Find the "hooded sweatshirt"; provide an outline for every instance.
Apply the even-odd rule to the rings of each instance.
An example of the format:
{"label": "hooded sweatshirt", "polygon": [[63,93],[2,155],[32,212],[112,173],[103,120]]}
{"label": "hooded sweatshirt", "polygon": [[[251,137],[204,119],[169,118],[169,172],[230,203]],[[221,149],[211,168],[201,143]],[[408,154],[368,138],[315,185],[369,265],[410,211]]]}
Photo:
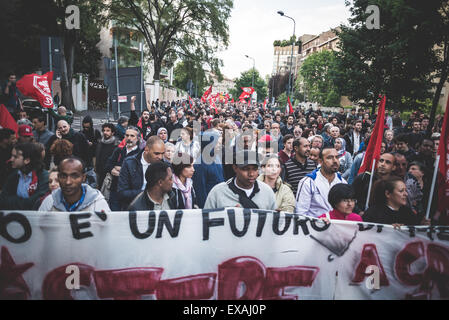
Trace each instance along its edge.
{"label": "hooded sweatshirt", "polygon": [[[83,201],[76,210],[77,212],[84,211],[89,211],[102,212],[100,211],[110,212],[111,211],[108,204],[100,191],[91,187],[86,184],[81,185],[86,188],[86,192],[85,197]],[[40,207],[39,206],[39,211],[55,212],[60,211],[66,212],[67,210],[64,205],[62,201],[62,192],[60,188],[58,188],[45,198]]]}

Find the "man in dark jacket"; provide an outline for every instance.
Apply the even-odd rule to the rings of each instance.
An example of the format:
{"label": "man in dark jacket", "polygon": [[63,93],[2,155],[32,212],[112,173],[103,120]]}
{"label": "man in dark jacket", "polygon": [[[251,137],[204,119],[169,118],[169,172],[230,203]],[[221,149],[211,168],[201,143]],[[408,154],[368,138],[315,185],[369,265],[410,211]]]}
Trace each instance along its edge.
{"label": "man in dark jacket", "polygon": [[118,186],[118,196],[123,208],[126,208],[129,204],[139,193],[145,189],[146,181],[144,181],[145,173],[147,169],[151,164],[162,160],[165,152],[165,144],[158,136],[152,136],[147,140],[145,149],[135,156],[126,158],[120,171]]}
{"label": "man in dark jacket", "polygon": [[362,121],[357,119],[354,125],[354,128],[350,130],[349,131],[344,137],[344,138],[346,142],[346,151],[348,152],[353,156],[359,151],[360,145],[361,144],[363,140],[362,129]]}
{"label": "man in dark jacket", "polygon": [[54,133],[47,129],[46,124],[47,126],[47,120],[45,115],[39,115],[32,118],[32,122],[34,127],[33,134],[35,141],[43,144],[45,148],[45,156],[44,161],[47,171],[50,167],[51,157],[50,148],[53,143],[57,138]]}
{"label": "man in dark jacket", "polygon": [[125,146],[121,148],[119,147],[115,148],[112,154],[108,159],[105,169],[105,173],[111,173],[112,177],[112,181],[110,189],[109,205],[112,211],[119,211],[123,209],[121,205],[117,191],[118,185],[118,181],[123,163],[125,158],[134,156],[140,153],[141,149],[139,148],[140,142],[140,130],[136,127],[128,127],[125,133],[126,142]]}
{"label": "man in dark jacket", "polygon": [[36,143],[25,143],[16,145],[13,149],[11,160],[12,166],[15,170],[9,175],[0,195],[0,209],[7,210],[32,210],[36,202],[49,191],[48,172],[43,169],[43,165],[41,149]]}
{"label": "man in dark jacket", "polygon": [[91,116],[90,115],[86,115],[83,119],[82,124],[82,130],[80,131],[85,137],[88,143],[88,154],[87,156],[88,160],[86,163],[86,167],[88,168],[93,167],[93,159],[95,156],[96,149],[98,142],[101,138],[101,134],[98,130],[93,127],[93,121]]}
{"label": "man in dark jacket", "polygon": [[131,211],[156,210],[164,210],[177,209],[176,204],[176,199],[175,194],[172,190],[173,180],[173,174],[169,164],[161,161],[153,163],[148,169],[145,174],[146,185],[144,191],[139,193],[131,203],[127,209]]}
{"label": "man in dark jacket", "polygon": [[13,147],[17,140],[16,134],[13,130],[6,128],[1,128],[0,131],[0,189],[1,189],[7,178],[12,171],[11,164],[10,165],[11,154]]}
{"label": "man in dark jacket", "polygon": [[95,169],[97,176],[98,185],[101,189],[106,173],[108,173],[105,170],[108,158],[111,156],[117,146],[120,142],[115,135],[115,126],[111,123],[106,123],[102,125],[102,129],[103,137],[99,141],[96,149],[95,158],[96,158]]}
{"label": "man in dark jacket", "polygon": [[73,144],[73,155],[79,157],[88,164],[89,146],[88,142],[83,134],[79,132],[74,131],[70,126],[68,122],[64,120],[60,120],[57,124],[56,136],[61,139],[65,139],[69,141]]}

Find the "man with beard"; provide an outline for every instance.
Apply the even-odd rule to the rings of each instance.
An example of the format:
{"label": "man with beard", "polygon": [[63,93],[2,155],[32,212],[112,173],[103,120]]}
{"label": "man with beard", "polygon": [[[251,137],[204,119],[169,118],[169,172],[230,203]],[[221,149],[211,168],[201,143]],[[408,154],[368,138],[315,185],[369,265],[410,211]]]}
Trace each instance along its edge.
{"label": "man with beard", "polygon": [[[371,173],[368,171],[358,175],[354,180],[353,185],[355,192],[357,202],[354,209],[354,212],[362,214],[365,210],[366,201],[368,196],[368,192]],[[386,180],[393,176],[393,173],[396,169],[396,161],[395,156],[391,153],[385,153],[380,156],[380,160],[376,162],[376,166],[373,177],[372,182],[373,186],[377,180]]]}
{"label": "man with beard", "polygon": [[349,131],[344,137],[344,138],[346,142],[346,151],[350,153],[350,154],[354,156],[359,150],[361,142],[362,142],[362,121],[358,119],[355,123],[354,128],[350,130]]}
{"label": "man with beard", "polygon": [[[172,132],[176,130],[177,129],[182,129],[183,127],[183,125],[182,124],[178,122],[178,119],[175,111],[173,110],[172,110],[169,115],[169,120],[165,126],[168,132],[169,141],[172,140]],[[174,137],[175,139],[178,137]],[[177,141],[175,140],[174,140],[175,142]]]}
{"label": "man with beard", "polygon": [[284,126],[281,130],[282,135],[284,136],[288,134],[289,134],[293,135],[294,127],[294,119],[293,115],[289,115],[287,119],[287,125]]}
{"label": "man with beard", "polygon": [[328,195],[331,188],[335,185],[341,183],[348,184],[338,171],[340,166],[340,164],[337,150],[334,148],[326,147],[320,152],[319,159],[322,168],[315,170],[308,174],[299,182],[298,189],[296,196],[296,204],[295,213],[316,217],[318,217],[332,210],[332,207],[328,200]]}
{"label": "man with beard", "polygon": [[131,106],[130,104],[131,116],[129,122],[130,125],[139,127],[143,135],[144,140],[148,139],[151,136],[156,135],[159,128],[163,126],[163,125],[160,121],[156,119],[156,115],[151,113],[147,110],[142,111],[142,115],[139,120],[135,108],[135,102],[136,98],[134,95],[131,99]]}
{"label": "man with beard", "polygon": [[124,148],[117,147],[109,158],[105,167],[105,173],[109,172],[113,175],[110,191],[109,205],[112,211],[118,211],[122,210],[117,191],[118,181],[122,165],[126,157],[130,157],[135,155],[139,153],[140,151],[139,147],[141,134],[139,129],[136,127],[128,127],[125,133],[126,144]]}
{"label": "man with beard", "polygon": [[93,127],[93,121],[91,116],[90,115],[86,115],[83,119],[82,124],[82,129],[80,132],[84,135],[87,140],[89,146],[88,147],[87,163],[86,164],[87,168],[89,168],[93,167],[93,158],[94,158],[98,142],[101,138],[101,134],[98,130]]}
{"label": "man with beard", "polygon": [[79,132],[74,131],[70,126],[68,122],[64,120],[60,120],[57,124],[57,128],[56,135],[59,139],[64,139],[70,141],[73,145],[73,155],[80,158],[88,164],[89,158],[89,146],[88,142],[83,134]]}
{"label": "man with beard", "polygon": [[316,165],[313,161],[308,158],[310,153],[310,142],[305,138],[301,138],[293,141],[293,148],[295,155],[290,158],[285,164],[285,181],[292,186],[292,190],[295,195],[298,188],[298,184],[301,179],[307,174],[311,172],[316,169]]}
{"label": "man with beard", "polygon": [[111,123],[106,123],[102,125],[102,129],[103,137],[99,141],[96,149],[95,156],[96,159],[95,168],[97,175],[98,186],[101,188],[102,185],[107,172],[105,170],[106,164],[108,159],[112,154],[117,146],[120,142],[115,135],[115,126]]}

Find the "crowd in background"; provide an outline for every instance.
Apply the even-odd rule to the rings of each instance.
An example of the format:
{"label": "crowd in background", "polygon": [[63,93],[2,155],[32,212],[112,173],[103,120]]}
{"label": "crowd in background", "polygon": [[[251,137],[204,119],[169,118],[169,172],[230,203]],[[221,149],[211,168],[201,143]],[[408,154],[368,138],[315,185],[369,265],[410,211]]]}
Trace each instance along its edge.
{"label": "crowd in background", "polygon": [[[296,108],[291,115],[274,106],[252,105],[237,103],[217,104],[215,108],[197,101],[194,106],[182,101],[164,102],[155,101],[139,115],[134,108],[135,96],[131,100],[131,112],[118,118],[117,123],[105,123],[97,130],[90,115],[84,117],[80,132],[72,129],[72,119],[63,105],[50,112],[56,124],[53,130],[48,130],[47,117],[43,114],[30,116],[22,109],[8,108],[18,123],[18,131],[6,128],[0,128],[0,210],[78,211],[94,210],[98,211],[151,210],[238,207],[285,211],[321,218],[327,220],[338,219],[389,224],[447,224],[447,218],[436,214],[436,192],[432,200],[430,219],[425,218],[443,117],[436,118],[431,137],[425,135],[430,119],[423,113],[413,112],[406,121],[402,120],[400,111],[387,110],[380,158],[371,178],[371,171],[358,174],[377,116],[365,108],[341,109],[336,112],[326,112],[307,104]],[[370,179],[373,183],[369,192]]]}

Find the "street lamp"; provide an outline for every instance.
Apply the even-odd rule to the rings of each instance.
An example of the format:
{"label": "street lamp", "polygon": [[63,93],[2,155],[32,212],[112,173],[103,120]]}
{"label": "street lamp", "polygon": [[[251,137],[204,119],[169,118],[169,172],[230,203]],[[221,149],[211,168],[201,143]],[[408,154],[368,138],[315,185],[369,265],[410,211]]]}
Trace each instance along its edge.
{"label": "street lamp", "polygon": [[[290,69],[289,82],[287,90],[287,97],[291,96],[290,95],[292,73],[293,59],[293,51],[295,43],[293,42],[292,45],[291,56],[290,65]],[[277,13],[281,16],[291,19],[294,23],[293,36],[293,41],[295,40],[295,33],[296,23],[294,19],[293,18],[286,15],[285,15],[283,11],[278,11]]]}
{"label": "street lamp", "polygon": [[[247,55],[245,55],[245,57],[253,60],[253,65],[252,80],[252,88],[254,88],[254,81],[255,65],[255,59]],[[251,96],[251,104],[252,102],[253,93]]]}

